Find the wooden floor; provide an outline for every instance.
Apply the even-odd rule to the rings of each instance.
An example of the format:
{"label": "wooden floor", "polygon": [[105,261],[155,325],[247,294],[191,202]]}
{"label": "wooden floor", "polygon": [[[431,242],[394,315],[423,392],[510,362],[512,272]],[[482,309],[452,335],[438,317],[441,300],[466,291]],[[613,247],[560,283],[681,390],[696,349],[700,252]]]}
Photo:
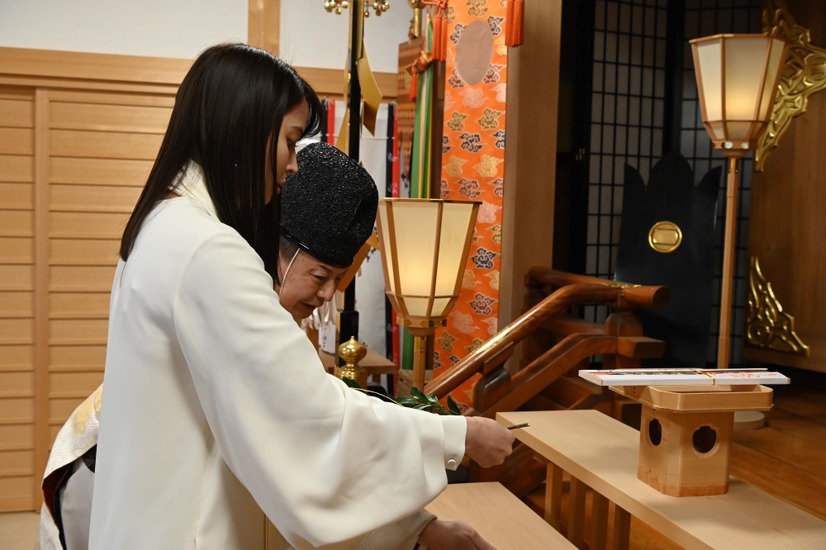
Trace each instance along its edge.
{"label": "wooden floor", "polygon": [[766,414],[767,426],[757,430],[736,432],[732,453],[732,475],[750,483],[790,503],[826,520],[826,374],[782,368],[776,368],[791,378],[792,383],[788,386],[774,386],[774,408]]}
{"label": "wooden floor", "polygon": [[[774,407],[766,413],[766,426],[755,430],[736,431],[731,452],[731,474],[826,521],[826,374],[780,367],[771,367],[789,376],[791,384],[787,386],[772,386],[774,393]],[[680,548],[640,521],[632,517],[630,546],[634,550],[670,550]],[[537,500],[530,503],[536,510]]]}

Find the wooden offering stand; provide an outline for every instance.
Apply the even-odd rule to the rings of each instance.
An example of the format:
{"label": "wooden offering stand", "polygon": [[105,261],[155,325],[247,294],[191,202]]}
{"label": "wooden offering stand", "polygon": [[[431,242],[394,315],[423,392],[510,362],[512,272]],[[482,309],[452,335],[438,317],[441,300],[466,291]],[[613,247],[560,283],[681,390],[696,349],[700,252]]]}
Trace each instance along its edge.
{"label": "wooden offering stand", "polygon": [[730,454],[735,411],[763,411],[771,409],[773,391],[761,384],[789,384],[789,378],[779,372],[769,372],[764,368],[724,369],[703,369],[683,368],[643,369],[579,370],[580,377],[602,386],[608,386],[613,391],[642,404],[638,467],[638,478],[663,494],[675,496],[700,496],[725,494],[729,488]]}
{"label": "wooden offering stand", "polygon": [[692,496],[725,494],[729,488],[730,456],[735,411],[769,410],[772,405],[773,390],[764,386],[753,385],[675,386],[608,386],[615,392],[642,404],[640,432],[638,478],[660,492],[671,496]]}

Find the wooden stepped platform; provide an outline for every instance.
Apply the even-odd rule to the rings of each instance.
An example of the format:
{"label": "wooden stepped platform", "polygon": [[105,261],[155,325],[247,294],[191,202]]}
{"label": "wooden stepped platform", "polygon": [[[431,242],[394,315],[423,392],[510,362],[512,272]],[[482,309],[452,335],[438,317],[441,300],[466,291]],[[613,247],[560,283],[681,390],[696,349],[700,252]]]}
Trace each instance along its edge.
{"label": "wooden stepped platform", "polygon": [[[731,457],[732,475],[812,514],[826,520],[826,475],[822,467],[826,459],[826,374],[785,368],[783,372],[792,379],[792,384],[775,388],[774,407],[766,413],[766,427],[754,430],[735,431]],[[630,549],[635,550],[671,550],[679,547],[636,518],[632,518],[630,532]],[[545,503],[544,483],[521,497],[522,501],[538,515],[544,517]]]}

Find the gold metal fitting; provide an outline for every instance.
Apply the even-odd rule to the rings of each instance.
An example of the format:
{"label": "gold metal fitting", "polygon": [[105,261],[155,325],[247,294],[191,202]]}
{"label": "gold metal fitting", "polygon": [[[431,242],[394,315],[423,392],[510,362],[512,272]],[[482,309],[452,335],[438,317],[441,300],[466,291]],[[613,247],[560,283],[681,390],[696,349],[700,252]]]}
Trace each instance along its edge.
{"label": "gold metal fitting", "polygon": [[361,388],[367,389],[367,370],[358,364],[360,360],[364,358],[367,352],[367,347],[363,344],[357,341],[354,336],[350,340],[339,345],[337,349],[337,354],[346,364],[339,369],[339,376],[342,380],[346,378],[356,381]]}

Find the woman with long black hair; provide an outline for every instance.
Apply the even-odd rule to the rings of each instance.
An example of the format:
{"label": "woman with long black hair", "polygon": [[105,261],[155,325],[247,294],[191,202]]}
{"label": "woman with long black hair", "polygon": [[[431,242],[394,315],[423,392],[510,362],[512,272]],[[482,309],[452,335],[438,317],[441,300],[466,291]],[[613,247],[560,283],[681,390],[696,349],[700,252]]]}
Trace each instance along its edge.
{"label": "woman with long black hair", "polygon": [[483,466],[498,464],[512,451],[513,435],[490,419],[430,415],[377,400],[353,391],[322,370],[316,351],[272,290],[277,263],[278,195],[287,175],[298,170],[294,145],[319,127],[319,103],[315,93],[288,65],[262,50],[236,44],[211,47],[196,60],[181,85],[161,149],[125,231],[112,289],[107,353],[90,534],[90,549],[261,548],[266,514],[282,537],[271,548],[347,545],[365,533],[412,515],[441,492],[446,484],[445,468],[456,468],[465,453]]}

